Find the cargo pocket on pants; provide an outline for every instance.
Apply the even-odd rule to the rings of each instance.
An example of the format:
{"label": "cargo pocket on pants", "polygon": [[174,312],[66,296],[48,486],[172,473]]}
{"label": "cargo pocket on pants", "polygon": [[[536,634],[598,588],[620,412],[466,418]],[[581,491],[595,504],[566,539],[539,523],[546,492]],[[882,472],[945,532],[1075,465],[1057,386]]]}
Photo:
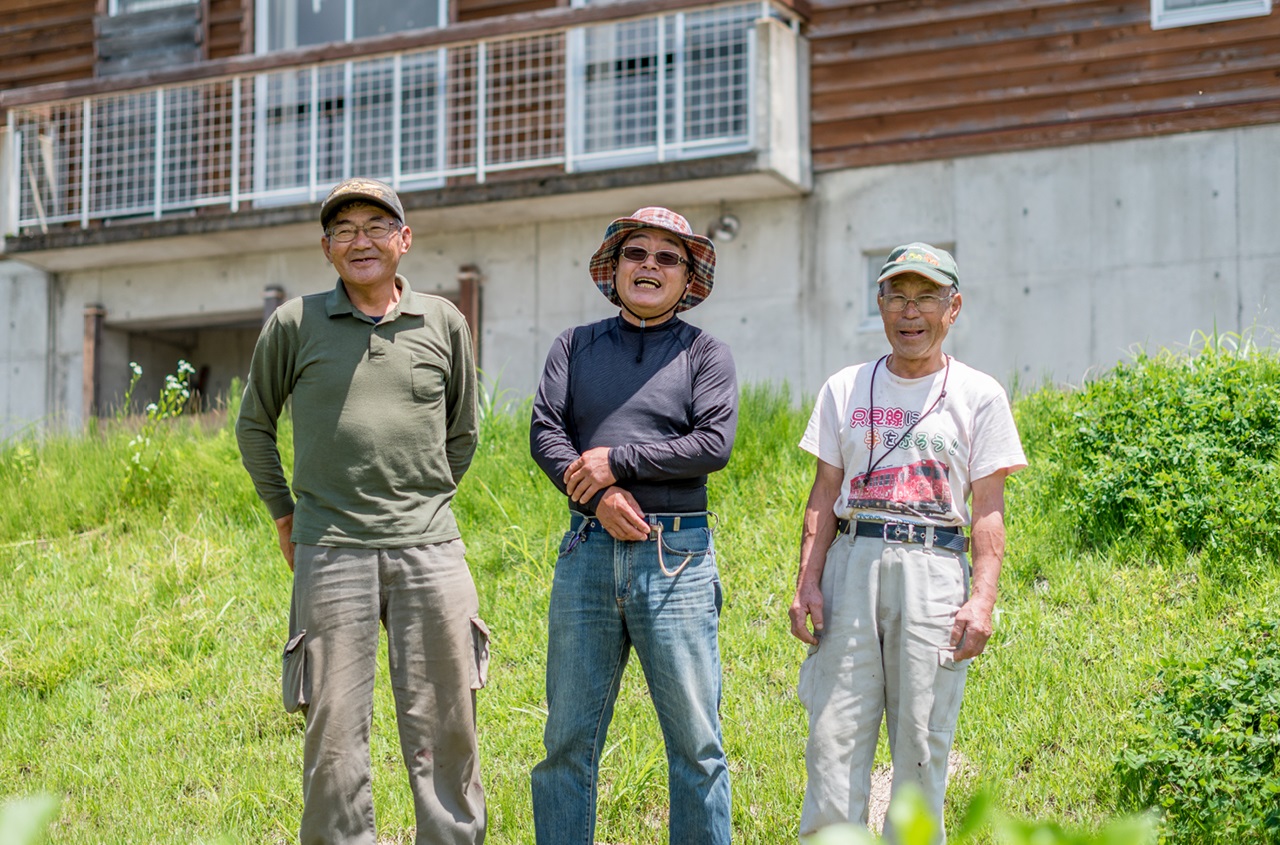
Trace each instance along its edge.
{"label": "cargo pocket on pants", "polygon": [[822,671],[817,665],[817,655],[820,648],[820,644],[809,645],[806,656],[800,667],[797,682],[797,698],[806,710],[811,712],[811,706],[815,693],[814,687],[817,682],[816,675]]}
{"label": "cargo pocket on pants", "polygon": [[476,690],[484,688],[487,683],[487,679],[490,657],[490,648],[489,644],[490,632],[483,620],[478,616],[470,618],[474,661],[472,671],[472,678],[471,689]]}
{"label": "cargo pocket on pants", "polygon": [[929,716],[928,729],[933,732],[947,732],[955,730],[965,687],[968,668],[973,658],[955,661],[953,657],[954,649],[941,647],[938,651],[938,667],[934,683],[934,700]]}
{"label": "cargo pocket on pants", "polygon": [[284,648],[282,659],[282,702],[287,714],[306,709],[309,701],[309,679],[306,669],[305,630],[302,630],[289,639]]}

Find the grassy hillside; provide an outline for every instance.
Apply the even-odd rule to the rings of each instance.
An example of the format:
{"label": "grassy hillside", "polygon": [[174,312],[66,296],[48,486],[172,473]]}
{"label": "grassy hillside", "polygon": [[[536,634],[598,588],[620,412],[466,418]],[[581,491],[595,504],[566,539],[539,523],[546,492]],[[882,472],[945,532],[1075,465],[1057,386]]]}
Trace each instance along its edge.
{"label": "grassy hillside", "polygon": [[[300,807],[301,718],[279,707],[279,655],[285,636],[291,577],[274,543],[274,530],[241,467],[230,426],[179,420],[105,423],[84,437],[0,445],[0,799],[46,791],[62,798],[54,843],[292,842]],[[1227,530],[1184,531],[1183,520],[1207,518],[1203,510],[1167,506],[1161,489],[1190,500],[1201,488],[1167,468],[1134,470],[1135,479],[1166,472],[1140,489],[1118,483],[1138,458],[1122,451],[1124,426],[1141,428],[1140,390],[1122,405],[1135,367],[1102,379],[1100,393],[1047,391],[1021,398],[1015,407],[1033,467],[1011,481],[1008,501],[1010,538],[995,637],[971,673],[956,746],[966,762],[949,795],[954,814],[984,782],[1007,813],[1094,827],[1136,801],[1114,760],[1146,725],[1137,706],[1157,690],[1161,661],[1203,658],[1280,604],[1280,570],[1264,538],[1226,548]],[[766,845],[794,841],[803,787],[804,717],[793,690],[804,648],[786,632],[802,509],[813,463],[796,446],[808,412],[791,408],[780,393],[752,388],[744,396],[739,436],[730,467],[713,478],[712,500],[722,519],[716,539],[726,599],[722,622],[725,736],[732,771],[736,841]],[[489,798],[491,844],[532,842],[528,773],[541,754],[545,614],[556,548],[565,526],[564,503],[527,456],[527,406],[487,410],[481,446],[456,502],[485,617],[493,633],[490,685],[479,696],[484,782]],[[650,843],[663,839],[666,780],[662,745],[637,666],[628,671],[604,762],[599,842]],[[380,833],[385,842],[411,842],[412,806],[404,781],[384,665],[378,688],[372,753]],[[1205,476],[1225,496],[1208,513],[1229,527],[1232,501],[1254,507],[1239,519],[1270,519],[1234,466]],[[1256,428],[1252,393],[1243,390],[1224,399],[1201,396],[1228,430]],[[1224,361],[1270,370],[1235,372],[1239,384],[1280,374],[1274,358],[1222,355]],[[1150,385],[1198,370],[1185,359],[1151,361]],[[1250,441],[1259,462],[1239,471],[1274,473],[1275,449]],[[1111,477],[1111,498],[1088,485]],[[1106,425],[1087,415],[1106,405]]]}

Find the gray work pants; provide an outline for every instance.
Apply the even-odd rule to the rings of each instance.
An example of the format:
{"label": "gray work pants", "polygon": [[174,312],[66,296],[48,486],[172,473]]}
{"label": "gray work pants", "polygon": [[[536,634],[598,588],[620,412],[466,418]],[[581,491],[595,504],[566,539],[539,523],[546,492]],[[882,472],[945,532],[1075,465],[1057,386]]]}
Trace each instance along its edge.
{"label": "gray work pants", "polygon": [[379,622],[387,630],[390,672],[402,752],[414,798],[418,845],[480,845],[485,833],[485,800],[480,782],[475,715],[475,691],[484,685],[488,656],[487,631],[479,618],[477,593],[465,560],[461,539],[414,548],[377,550],[296,545],[290,636],[304,629],[310,700],[306,710],[303,786],[304,803],[300,831],[301,845],[375,845],[369,744]]}
{"label": "gray work pants", "polygon": [[[942,820],[948,757],[956,728],[970,659],[954,663],[948,641],[955,616],[968,597],[968,557],[942,549],[841,535],[828,551],[821,581],[826,624],[819,645],[811,647],[799,675],[798,694],[809,714],[809,736],[806,754],[808,781],[801,812],[801,838],[837,822],[867,825],[872,768],[881,722],[886,721],[893,768],[892,794],[909,782],[919,787],[940,825]],[[887,828],[886,841],[897,841]]]}

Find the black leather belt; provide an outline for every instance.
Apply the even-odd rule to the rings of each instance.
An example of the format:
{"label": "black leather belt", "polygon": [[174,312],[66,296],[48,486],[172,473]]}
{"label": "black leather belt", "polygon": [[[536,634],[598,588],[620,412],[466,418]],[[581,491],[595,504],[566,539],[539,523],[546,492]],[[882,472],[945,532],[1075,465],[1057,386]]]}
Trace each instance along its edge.
{"label": "black leather belt", "polygon": [[837,519],[837,528],[840,533],[850,533],[855,536],[880,538],[887,543],[902,544],[920,544],[929,547],[939,547],[958,552],[967,552],[969,548],[969,539],[959,530],[901,522],[852,521]]}

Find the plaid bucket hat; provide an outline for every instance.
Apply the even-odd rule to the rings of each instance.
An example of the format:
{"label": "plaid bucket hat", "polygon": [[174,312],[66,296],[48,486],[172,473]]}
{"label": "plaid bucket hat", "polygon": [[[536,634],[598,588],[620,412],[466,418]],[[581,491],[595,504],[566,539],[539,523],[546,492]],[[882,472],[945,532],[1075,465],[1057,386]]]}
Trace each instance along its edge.
{"label": "plaid bucket hat", "polygon": [[676,313],[697,306],[709,295],[714,284],[715,248],[711,239],[694,233],[686,218],[668,209],[660,207],[646,207],[638,210],[631,216],[616,219],[607,226],[603,242],[590,260],[589,273],[600,290],[613,304],[623,307],[615,287],[615,271],[618,252],[626,238],[637,229],[652,228],[672,233],[682,241],[688,254],[689,282],[687,289],[675,308]]}

